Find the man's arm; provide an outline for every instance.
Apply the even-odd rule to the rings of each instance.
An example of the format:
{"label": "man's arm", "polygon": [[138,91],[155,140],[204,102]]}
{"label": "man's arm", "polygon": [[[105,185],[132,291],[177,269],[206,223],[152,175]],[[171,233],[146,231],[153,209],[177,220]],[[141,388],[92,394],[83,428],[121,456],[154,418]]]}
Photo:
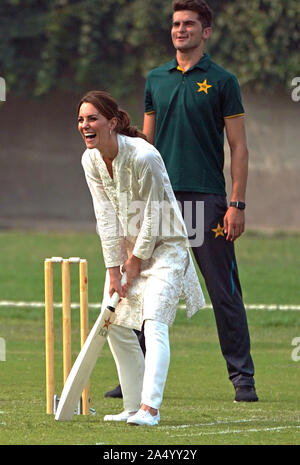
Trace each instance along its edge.
{"label": "man's arm", "polygon": [[154,145],[155,139],[156,118],[156,117],[155,113],[150,113],[152,114],[145,114],[144,117],[143,133],[146,135],[147,139],[150,144]]}
{"label": "man's arm", "polygon": [[[232,190],[230,201],[240,201],[245,202],[248,171],[248,152],[246,139],[245,122],[244,116],[237,116],[239,117],[225,118],[225,126],[227,138],[230,147],[231,157],[231,168]],[[229,208],[224,218],[224,231],[226,235],[226,239],[233,241],[243,233],[245,228],[245,214],[244,210],[240,210],[235,207],[229,207]]]}

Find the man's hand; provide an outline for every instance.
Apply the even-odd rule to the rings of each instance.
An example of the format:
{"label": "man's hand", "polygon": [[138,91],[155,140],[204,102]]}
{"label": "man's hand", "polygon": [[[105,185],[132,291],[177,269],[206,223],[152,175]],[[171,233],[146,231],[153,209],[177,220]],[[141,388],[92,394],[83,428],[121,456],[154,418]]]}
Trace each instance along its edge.
{"label": "man's hand", "polygon": [[122,268],[122,273],[126,272],[127,276],[127,281],[125,285],[123,287],[123,292],[126,294],[133,281],[139,274],[140,273],[141,259],[133,255],[131,255],[123,265]]}
{"label": "man's hand", "polygon": [[109,270],[110,282],[109,291],[109,295],[111,298],[115,291],[116,292],[118,293],[120,297],[125,297],[125,293],[121,285],[121,281],[122,275],[120,271],[120,267],[118,265],[117,267],[113,267],[108,269]]}
{"label": "man's hand", "polygon": [[245,228],[245,214],[244,210],[241,210],[234,207],[229,207],[224,217],[224,232],[226,236],[226,240],[233,241],[243,234]]}

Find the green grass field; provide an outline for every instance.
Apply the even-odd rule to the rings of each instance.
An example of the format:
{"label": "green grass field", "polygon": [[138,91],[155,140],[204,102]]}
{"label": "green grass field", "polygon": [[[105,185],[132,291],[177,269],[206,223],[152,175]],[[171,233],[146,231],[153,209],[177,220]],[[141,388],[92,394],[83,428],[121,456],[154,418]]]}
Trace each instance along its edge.
{"label": "green grass field", "polygon": [[[44,308],[16,308],[0,306],[0,336],[6,340],[6,361],[0,361],[0,445],[84,444],[89,445],[244,445],[300,444],[300,412],[299,399],[300,363],[292,360],[292,339],[300,336],[300,311],[247,310],[252,344],[252,354],[256,368],[256,384],[260,401],[252,404],[233,404],[234,391],[228,379],[224,361],[220,353],[213,313],[210,309],[201,310],[191,321],[185,318],[184,310],[178,310],[176,321],[170,332],[171,348],[171,363],[161,413],[161,424],[155,428],[141,428],[102,422],[105,413],[118,413],[122,408],[122,401],[104,398],[104,393],[118,383],[115,365],[107,345],[91,376],[91,403],[97,415],[75,417],[72,422],[58,423],[45,412]],[[96,234],[68,234],[13,232],[1,232],[0,237],[1,260],[0,275],[0,301],[44,301],[43,260],[49,256],[79,256],[87,258],[89,263],[89,301],[101,302],[104,279],[104,269],[99,241]],[[270,237],[249,233],[237,242],[237,254],[245,304],[263,304],[300,305],[299,273],[300,269],[300,236],[279,234]],[[56,365],[57,393],[61,390],[62,367],[61,356],[61,310],[56,308]],[[79,348],[79,311],[74,308],[72,331],[74,360]],[[60,277],[57,269],[55,281],[56,301],[60,300]],[[90,328],[97,316],[98,310],[90,309]],[[71,300],[78,302],[75,284]],[[74,265],[73,282],[77,281],[77,270]]]}

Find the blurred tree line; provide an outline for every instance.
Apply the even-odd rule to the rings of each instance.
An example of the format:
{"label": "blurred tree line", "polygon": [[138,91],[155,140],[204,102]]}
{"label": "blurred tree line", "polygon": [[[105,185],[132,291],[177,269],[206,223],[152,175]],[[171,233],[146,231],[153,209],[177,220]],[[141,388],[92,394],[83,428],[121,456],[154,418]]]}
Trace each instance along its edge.
{"label": "blurred tree line", "polygon": [[[5,78],[8,90],[15,94],[31,96],[47,95],[52,89],[66,89],[81,92],[91,88],[105,88],[118,97],[134,93],[138,82],[154,67],[174,57],[174,51],[170,37],[170,31],[172,15],[172,0],[8,0],[0,0],[0,75]],[[270,89],[279,84],[289,90],[292,77],[299,75],[300,25],[300,0],[207,0],[214,11],[213,34],[207,45],[207,50],[213,60],[235,73],[242,84],[258,89]]]}

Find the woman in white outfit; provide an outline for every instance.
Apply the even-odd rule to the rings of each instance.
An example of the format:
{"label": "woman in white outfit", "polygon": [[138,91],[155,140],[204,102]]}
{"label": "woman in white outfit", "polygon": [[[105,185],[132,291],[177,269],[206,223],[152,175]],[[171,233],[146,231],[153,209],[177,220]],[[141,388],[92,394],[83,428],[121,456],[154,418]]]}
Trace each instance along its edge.
{"label": "woman in white outfit", "polygon": [[[186,298],[188,318],[204,305],[204,299],[188,247],[186,230],[162,159],[158,151],[145,140],[145,136],[130,124],[129,116],[108,93],[101,91],[92,91],[83,97],[78,106],[78,128],[86,144],[86,149],[81,160],[92,197],[97,224],[97,231],[100,236],[105,264],[107,270],[103,301],[103,309],[115,290],[122,298],[116,310],[116,318],[109,334],[108,340],[116,365],[123,394],[124,411],[117,415],[106,415],[104,421],[126,421],[130,424],[147,425],[151,426],[158,424],[160,417],[159,413],[169,366],[170,356],[168,328],[174,323],[179,298]],[[146,352],[145,359],[133,328],[140,330],[144,322]],[[120,282],[124,271],[127,277],[126,285]]]}

